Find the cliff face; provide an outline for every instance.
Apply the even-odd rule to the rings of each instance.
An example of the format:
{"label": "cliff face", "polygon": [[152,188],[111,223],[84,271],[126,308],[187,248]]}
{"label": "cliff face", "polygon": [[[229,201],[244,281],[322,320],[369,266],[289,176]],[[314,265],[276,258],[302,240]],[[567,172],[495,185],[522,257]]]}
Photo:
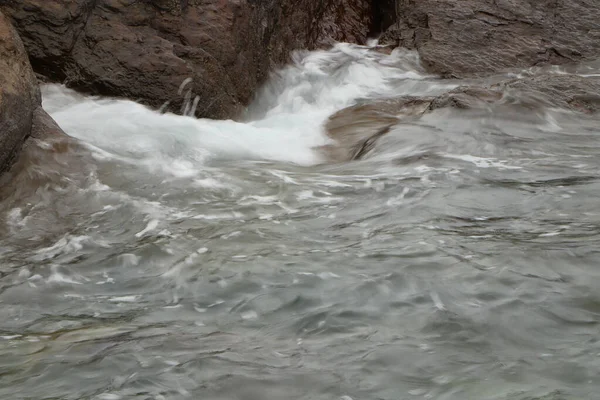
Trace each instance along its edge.
{"label": "cliff face", "polygon": [[[512,68],[523,68],[546,64],[562,64],[597,57],[600,53],[600,2],[592,0],[396,0],[393,24],[383,36],[383,41],[391,44],[418,50],[424,65],[432,72],[447,76],[462,76],[491,73]],[[377,3],[385,4],[386,0]]]}
{"label": "cliff face", "polygon": [[[142,1],[120,0],[0,0],[0,8],[13,19],[22,37],[36,72],[77,89],[98,94],[122,96],[159,108],[168,100],[172,111],[181,111],[186,99],[199,96],[195,115],[202,117],[227,118],[237,115],[273,67],[286,62],[291,51],[297,49],[312,49],[334,41],[364,42],[371,27],[373,14],[370,0],[284,0],[150,0]],[[180,92],[180,85],[190,78],[191,82]]]}

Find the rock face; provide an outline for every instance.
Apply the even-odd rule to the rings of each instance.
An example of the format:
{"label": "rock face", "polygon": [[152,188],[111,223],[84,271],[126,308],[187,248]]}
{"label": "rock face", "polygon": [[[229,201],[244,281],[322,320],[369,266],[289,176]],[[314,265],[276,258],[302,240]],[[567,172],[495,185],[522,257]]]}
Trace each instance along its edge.
{"label": "rock face", "polygon": [[[27,138],[42,139],[47,142],[64,141],[67,137],[57,124],[43,109],[41,105],[41,97],[37,79],[32,69],[22,42],[17,32],[12,26],[8,18],[0,12],[0,174],[7,171],[16,160],[22,147],[28,143]],[[7,179],[5,174],[2,179]]]}
{"label": "rock face", "polygon": [[[254,92],[274,66],[285,62],[292,50],[319,47],[331,40],[363,42],[372,26],[371,0],[143,0],[0,0],[0,8],[13,19],[28,50],[35,71],[77,89],[103,95],[123,96],[158,108],[170,100],[169,110],[191,113],[193,109],[184,107],[195,104],[195,114],[202,117],[225,118],[235,116],[251,99]],[[186,81],[185,89],[179,88]]]}
{"label": "rock face", "polygon": [[32,123],[35,109],[40,105],[41,98],[36,78],[29,63],[25,49],[16,31],[5,16],[0,12],[0,172],[6,171],[11,165],[23,144],[25,140],[31,133]]}
{"label": "rock face", "polygon": [[519,68],[545,64],[562,64],[600,56],[600,2],[594,0],[396,0],[396,21],[383,36],[383,41],[413,49],[417,49],[425,66],[432,72],[450,77],[494,72],[511,68]]}

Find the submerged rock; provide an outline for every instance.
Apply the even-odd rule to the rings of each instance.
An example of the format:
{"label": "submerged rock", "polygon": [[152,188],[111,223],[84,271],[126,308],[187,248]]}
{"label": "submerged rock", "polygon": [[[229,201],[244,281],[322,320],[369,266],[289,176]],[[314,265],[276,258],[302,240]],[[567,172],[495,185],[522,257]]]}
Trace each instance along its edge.
{"label": "submerged rock", "polygon": [[395,22],[382,37],[383,42],[418,50],[424,64],[430,71],[449,77],[495,72],[516,67],[528,67],[545,64],[563,64],[598,57],[600,53],[600,2],[593,0],[524,0],[520,1],[496,0],[396,0]]}
{"label": "submerged rock", "polygon": [[352,106],[344,109],[331,116],[325,124],[325,130],[330,138],[334,140],[334,144],[322,147],[320,150],[328,160],[337,162],[360,159],[372,149],[377,139],[389,132],[392,127],[402,121],[406,121],[413,117],[418,117],[427,110],[434,98],[420,98],[405,96],[399,98],[377,101],[372,103]]}
{"label": "submerged rock", "polygon": [[451,108],[466,110],[482,109],[492,113],[499,112],[512,112],[512,116],[523,115],[523,110],[535,111],[553,108],[582,113],[594,113],[600,111],[600,76],[565,75],[544,73],[524,78],[509,79],[485,86],[464,85],[458,87],[438,96],[432,97],[417,97],[405,96],[348,107],[331,116],[325,125],[325,130],[334,143],[321,149],[329,161],[337,162],[361,159],[374,148],[376,141],[397,126],[415,121],[424,114],[440,109]]}
{"label": "submerged rock", "polygon": [[364,43],[369,32],[372,16],[370,0],[239,1],[235,0],[158,0],[140,1],[116,0],[5,0],[0,7],[13,18],[22,36],[36,71],[71,87],[96,94],[126,97],[159,108],[169,101],[167,108],[173,111],[213,118],[235,117],[250,101],[256,89],[274,66],[287,62],[291,50],[316,48],[334,40]]}

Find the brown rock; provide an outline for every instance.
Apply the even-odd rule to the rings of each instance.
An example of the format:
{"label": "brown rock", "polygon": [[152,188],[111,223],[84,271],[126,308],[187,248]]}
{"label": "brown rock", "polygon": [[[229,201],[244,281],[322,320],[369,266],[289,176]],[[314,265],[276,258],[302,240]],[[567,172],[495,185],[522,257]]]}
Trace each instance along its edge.
{"label": "brown rock", "polygon": [[[363,42],[369,32],[372,16],[370,0],[302,0],[296,1],[252,0],[3,0],[0,7],[13,18],[22,36],[36,71],[75,88],[96,94],[122,96],[156,107],[170,100],[169,109],[178,112],[189,111],[195,100],[197,116],[219,118],[235,117],[251,99],[253,94],[273,67],[287,61],[291,50],[319,47],[333,40]],[[183,82],[189,83],[180,91]]]}
{"label": "brown rock", "polygon": [[0,12],[0,172],[6,171],[10,167],[24,142],[31,132],[32,122],[34,110],[39,106],[41,100],[37,81],[29,63],[24,47],[15,29],[11,26],[10,21]]}
{"label": "brown rock", "polygon": [[446,76],[462,76],[499,71],[515,67],[528,67],[545,64],[562,64],[600,56],[600,2],[592,0],[396,0],[396,22],[383,36],[382,41],[418,50],[424,64],[430,71]]}
{"label": "brown rock", "polygon": [[50,115],[40,106],[34,110],[32,122],[31,137],[32,139],[45,140],[47,141],[62,140],[67,136]]}

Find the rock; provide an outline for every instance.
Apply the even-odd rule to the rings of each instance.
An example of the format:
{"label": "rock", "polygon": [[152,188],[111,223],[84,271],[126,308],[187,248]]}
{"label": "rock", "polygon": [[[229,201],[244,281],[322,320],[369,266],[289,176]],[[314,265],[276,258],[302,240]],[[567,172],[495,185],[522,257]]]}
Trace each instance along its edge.
{"label": "rock", "polygon": [[495,89],[505,91],[505,101],[516,102],[526,102],[575,111],[585,113],[593,113],[600,112],[600,76],[588,76],[553,74],[541,74],[525,79],[516,79],[500,83]]}
{"label": "rock", "polygon": [[502,97],[502,93],[498,90],[493,90],[488,88],[467,86],[461,86],[437,97],[432,100],[428,108],[428,112],[436,109],[449,107],[453,108],[464,109],[482,108],[491,103],[494,103],[500,101]]}
{"label": "rock", "polygon": [[24,142],[31,132],[34,110],[41,104],[41,98],[36,78],[32,70],[23,45],[16,31],[11,25],[10,21],[0,12],[0,172],[6,171],[13,163]]}
{"label": "rock", "polygon": [[67,135],[58,125],[50,115],[40,106],[34,110],[32,122],[31,137],[33,139],[44,140],[48,141],[63,140]]}
{"label": "rock", "polygon": [[[33,139],[43,140],[56,151],[64,151],[64,144],[68,137],[48,114],[41,108],[41,96],[36,76],[32,69],[22,42],[17,32],[12,26],[9,20],[0,11],[0,173],[8,171],[15,162],[20,159],[18,156],[22,148],[31,145]],[[2,174],[1,187],[11,179],[11,173]]]}
{"label": "rock", "polygon": [[401,98],[390,99],[348,107],[332,115],[325,124],[325,130],[328,136],[334,140],[334,144],[322,147],[320,151],[330,161],[339,162],[359,159],[372,149],[377,139],[390,131],[392,127],[402,121],[407,122],[412,117],[418,117],[428,109],[434,98],[419,98],[406,96]]}
{"label": "rock", "polygon": [[[591,113],[600,112],[600,76],[584,76],[576,75],[543,73],[524,78],[506,80],[486,86],[460,86],[436,97],[419,97],[403,96],[398,98],[381,100],[346,108],[331,116],[325,125],[325,132],[334,140],[334,144],[323,147],[321,151],[329,161],[340,162],[361,159],[372,149],[381,137],[392,130],[396,125],[410,123],[425,114],[439,109],[482,110],[493,113],[502,113],[511,118],[522,118],[535,117],[535,111],[542,111],[548,108],[556,108],[581,113]],[[523,113],[529,109],[532,113]]]}
{"label": "rock", "polygon": [[488,86],[460,86],[434,99],[429,107],[430,111],[437,109],[449,107],[463,109],[470,109],[485,108],[491,105],[503,105],[529,109],[556,108],[585,113],[592,113],[600,111],[600,76],[585,76],[566,74],[543,73],[523,78],[507,79]]}
{"label": "rock", "polygon": [[12,167],[5,173],[0,176],[0,200],[10,208],[14,204],[22,204],[22,199],[32,196],[42,188],[47,187],[51,184],[56,188],[72,182],[72,178],[65,180],[64,176],[72,175],[72,171],[78,171],[84,176],[88,176],[91,172],[93,164],[88,153],[79,141],[67,135],[45,111],[39,105],[33,112],[31,134],[24,144]]}
{"label": "rock", "polygon": [[382,37],[382,42],[419,50],[422,61],[428,70],[446,77],[457,77],[546,64],[563,64],[600,56],[600,2],[591,0],[396,0],[396,21]]}
{"label": "rock", "polygon": [[254,92],[274,67],[286,62],[291,51],[297,49],[309,49],[325,45],[333,40],[364,42],[372,25],[371,0],[283,0],[148,0],[144,1],[122,0],[2,0],[0,8],[12,17],[28,49],[35,71],[76,89],[96,94],[125,97],[158,108],[169,101],[168,110],[204,117],[219,118],[235,117],[251,100]]}

